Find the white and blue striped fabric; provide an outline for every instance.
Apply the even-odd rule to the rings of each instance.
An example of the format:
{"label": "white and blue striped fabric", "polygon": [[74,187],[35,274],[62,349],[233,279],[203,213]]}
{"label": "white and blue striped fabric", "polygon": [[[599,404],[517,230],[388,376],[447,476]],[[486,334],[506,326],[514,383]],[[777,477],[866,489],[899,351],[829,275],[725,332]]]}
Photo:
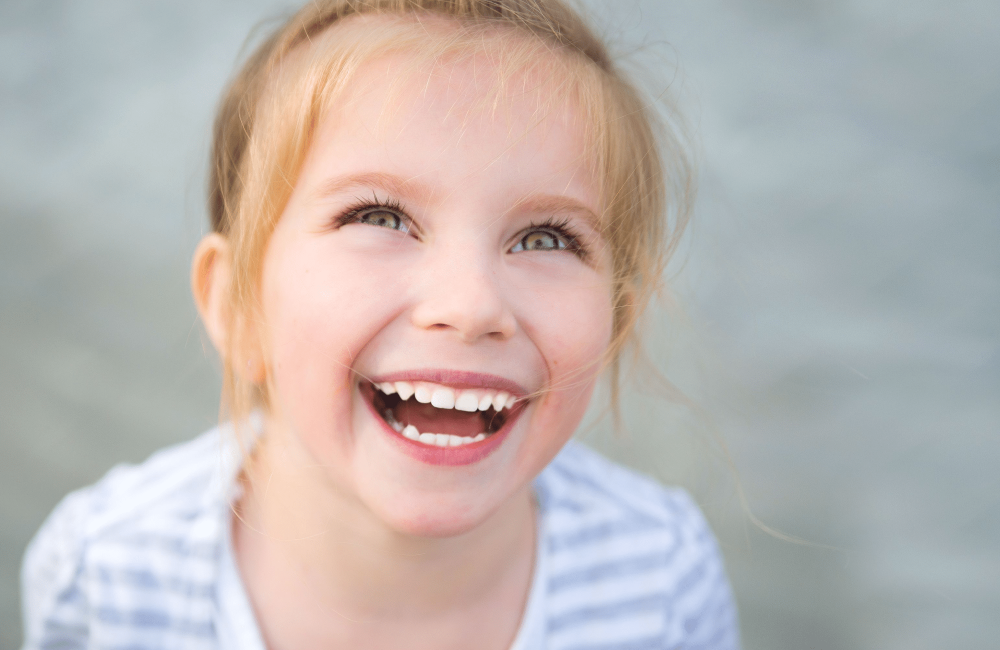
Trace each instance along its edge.
{"label": "white and blue striped fabric", "polygon": [[[50,516],[27,549],[22,574],[25,650],[88,649],[188,649],[265,650],[230,549],[230,507],[240,457],[229,432],[216,429],[190,442],[161,451],[139,466],[118,466],[96,484],[68,495]],[[683,491],[667,489],[610,462],[572,441],[534,482],[539,505],[539,545],[528,604],[512,650],[739,649],[736,611],[717,545],[700,512]]]}

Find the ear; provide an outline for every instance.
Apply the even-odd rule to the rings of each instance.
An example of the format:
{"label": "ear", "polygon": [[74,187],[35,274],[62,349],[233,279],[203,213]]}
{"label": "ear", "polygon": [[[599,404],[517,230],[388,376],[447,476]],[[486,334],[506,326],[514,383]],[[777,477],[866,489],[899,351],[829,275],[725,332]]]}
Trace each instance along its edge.
{"label": "ear", "polygon": [[225,364],[230,364],[236,374],[258,385],[266,379],[266,369],[259,350],[243,349],[238,340],[232,345],[232,338],[247,339],[248,332],[232,331],[239,328],[239,319],[233,317],[229,303],[232,268],[231,250],[228,241],[224,236],[214,232],[205,236],[196,249],[192,264],[191,281],[192,291],[198,311],[213,344]]}
{"label": "ear", "polygon": [[201,319],[214,346],[221,357],[225,358],[228,353],[229,329],[231,325],[228,302],[231,271],[230,247],[225,237],[213,232],[203,238],[196,249],[192,263],[191,280],[192,293]]}

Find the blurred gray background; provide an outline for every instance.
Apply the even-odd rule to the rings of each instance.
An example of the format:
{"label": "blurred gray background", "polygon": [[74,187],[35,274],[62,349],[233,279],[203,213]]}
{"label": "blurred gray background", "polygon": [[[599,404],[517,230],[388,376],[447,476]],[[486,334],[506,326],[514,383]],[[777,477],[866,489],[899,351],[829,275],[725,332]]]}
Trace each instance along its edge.
{"label": "blurred gray background", "polygon": [[[1000,633],[1000,168],[1000,4],[986,0],[919,1],[851,0],[598,0],[588,3],[620,50],[633,50],[678,92],[701,143],[702,191],[696,221],[672,275],[684,311],[662,310],[648,330],[651,356],[704,413],[670,405],[640,383],[626,397],[626,431],[615,437],[604,418],[580,434],[606,452],[693,492],[713,522],[726,555],[749,649],[849,649],[994,648]],[[252,25],[289,7],[273,0],[159,1],[4,0],[0,13],[0,649],[16,648],[20,641],[18,570],[23,547],[59,498],[123,461],[139,461],[160,446],[192,437],[216,421],[219,379],[186,288],[189,258],[204,227],[203,187],[213,104]],[[762,532],[739,503],[738,485],[719,441],[725,442],[752,512],[765,524],[810,543],[793,544]],[[677,78],[664,61],[680,64]]]}

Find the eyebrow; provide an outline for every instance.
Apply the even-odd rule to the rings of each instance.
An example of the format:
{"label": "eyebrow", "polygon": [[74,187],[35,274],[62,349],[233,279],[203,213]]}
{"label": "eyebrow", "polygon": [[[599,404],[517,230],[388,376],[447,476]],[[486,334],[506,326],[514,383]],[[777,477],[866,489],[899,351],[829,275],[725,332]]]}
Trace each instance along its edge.
{"label": "eyebrow", "polygon": [[428,187],[418,182],[382,172],[365,172],[331,179],[321,184],[316,193],[317,198],[322,198],[338,194],[350,189],[357,188],[376,189],[392,195],[421,200],[429,199],[431,193]]}
{"label": "eyebrow", "polygon": [[509,211],[523,211],[537,213],[553,213],[557,214],[574,213],[580,214],[590,227],[600,234],[601,230],[601,221],[597,214],[583,203],[569,196],[541,194],[529,196],[516,203]]}

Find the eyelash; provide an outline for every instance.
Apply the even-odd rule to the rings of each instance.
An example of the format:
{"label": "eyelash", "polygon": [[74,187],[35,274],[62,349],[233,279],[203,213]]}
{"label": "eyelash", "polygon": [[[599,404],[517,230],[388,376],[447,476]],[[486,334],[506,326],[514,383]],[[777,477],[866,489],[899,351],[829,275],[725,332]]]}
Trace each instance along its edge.
{"label": "eyelash", "polygon": [[413,221],[406,213],[400,201],[393,198],[383,201],[374,196],[370,198],[359,198],[334,220],[335,229],[358,221],[359,217],[369,210],[385,210],[396,214],[407,227],[406,233],[412,232]]}
{"label": "eyelash", "polygon": [[557,219],[551,217],[539,223],[532,222],[530,226],[523,231],[517,241],[520,243],[529,233],[537,231],[546,231],[557,236],[563,240],[565,244],[565,249],[560,249],[571,253],[584,260],[587,260],[587,252],[580,239],[571,227],[569,219]]}
{"label": "eyelash", "polygon": [[[385,210],[395,213],[406,226],[406,234],[415,231],[413,220],[406,213],[400,201],[396,199],[381,200],[375,197],[364,199],[360,197],[333,221],[336,229],[346,225],[357,222],[359,217],[369,210]],[[575,255],[583,260],[587,260],[588,252],[581,242],[579,237],[571,227],[569,219],[556,219],[551,217],[541,222],[533,222],[520,233],[515,245],[522,242],[528,234],[538,231],[546,231],[560,238],[565,244],[564,248],[560,249]]]}

